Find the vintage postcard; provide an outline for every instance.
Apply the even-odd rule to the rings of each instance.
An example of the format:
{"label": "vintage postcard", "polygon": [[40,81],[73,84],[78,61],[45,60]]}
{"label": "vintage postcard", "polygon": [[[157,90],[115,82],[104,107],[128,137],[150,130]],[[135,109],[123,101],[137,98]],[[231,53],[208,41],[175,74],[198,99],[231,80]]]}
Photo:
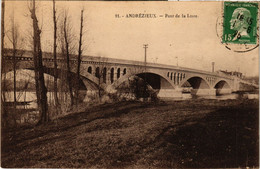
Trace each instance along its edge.
{"label": "vintage postcard", "polygon": [[259,2],[225,2],[221,1],[211,2],[94,1],[71,1],[51,0],[47,1],[33,0],[23,1],[1,0],[1,103],[1,167],[6,168],[154,168],[259,168]]}

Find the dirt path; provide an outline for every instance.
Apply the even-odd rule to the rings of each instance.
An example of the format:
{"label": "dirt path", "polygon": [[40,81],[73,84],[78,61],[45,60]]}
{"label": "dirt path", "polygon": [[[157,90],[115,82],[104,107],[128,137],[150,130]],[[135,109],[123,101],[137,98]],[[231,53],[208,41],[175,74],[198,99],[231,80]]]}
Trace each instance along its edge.
{"label": "dirt path", "polygon": [[70,115],[50,123],[46,126],[40,126],[32,128],[27,128],[11,131],[4,131],[2,139],[2,167],[50,167],[54,168],[59,167],[76,167],[129,168],[145,168],[150,167],[159,168],[182,167],[233,167],[258,166],[258,100],[243,100],[239,101],[231,100],[224,101],[210,100],[187,100],[185,101],[171,101],[155,103],[125,102],[104,105],[88,108],[84,111],[80,113]]}

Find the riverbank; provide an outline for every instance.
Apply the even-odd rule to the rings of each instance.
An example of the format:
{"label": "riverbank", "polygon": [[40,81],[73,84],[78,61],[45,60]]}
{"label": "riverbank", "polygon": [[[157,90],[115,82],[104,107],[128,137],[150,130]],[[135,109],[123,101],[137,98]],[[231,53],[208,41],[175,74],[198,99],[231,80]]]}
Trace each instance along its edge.
{"label": "riverbank", "polygon": [[50,167],[54,168],[59,167],[66,168],[70,167],[105,168],[176,168],[185,167],[189,168],[196,167],[235,167],[258,166],[258,122],[259,118],[258,107],[259,99],[247,100],[249,99],[231,100],[217,100],[200,99],[196,100],[170,101],[162,101],[155,103],[131,102],[121,102],[88,107],[80,113],[69,115],[51,122],[45,126],[40,126],[32,128],[22,128],[14,130],[3,131],[2,136],[2,167]]}

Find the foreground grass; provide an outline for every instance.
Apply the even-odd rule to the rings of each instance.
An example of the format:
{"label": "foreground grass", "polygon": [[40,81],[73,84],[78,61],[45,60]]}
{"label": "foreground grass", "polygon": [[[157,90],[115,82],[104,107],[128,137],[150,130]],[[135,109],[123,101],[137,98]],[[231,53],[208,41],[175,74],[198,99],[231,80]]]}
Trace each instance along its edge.
{"label": "foreground grass", "polygon": [[118,168],[145,168],[150,167],[155,168],[186,167],[233,167],[258,166],[258,100],[228,100],[224,101],[212,100],[187,100],[185,101],[168,101],[155,103],[123,102],[92,107],[85,110],[80,113],[72,114],[49,123],[45,126],[40,126],[32,128],[25,128],[2,131],[2,167],[67,167]]}

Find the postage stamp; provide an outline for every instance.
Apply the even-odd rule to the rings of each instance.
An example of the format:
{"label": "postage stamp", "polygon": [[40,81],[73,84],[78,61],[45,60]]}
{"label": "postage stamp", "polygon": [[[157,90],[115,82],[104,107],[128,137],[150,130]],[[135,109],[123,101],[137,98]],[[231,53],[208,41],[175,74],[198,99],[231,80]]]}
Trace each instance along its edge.
{"label": "postage stamp", "polygon": [[252,2],[224,2],[224,14],[223,33],[222,42],[224,43],[245,44],[256,44],[257,42],[257,31],[258,3]]}

